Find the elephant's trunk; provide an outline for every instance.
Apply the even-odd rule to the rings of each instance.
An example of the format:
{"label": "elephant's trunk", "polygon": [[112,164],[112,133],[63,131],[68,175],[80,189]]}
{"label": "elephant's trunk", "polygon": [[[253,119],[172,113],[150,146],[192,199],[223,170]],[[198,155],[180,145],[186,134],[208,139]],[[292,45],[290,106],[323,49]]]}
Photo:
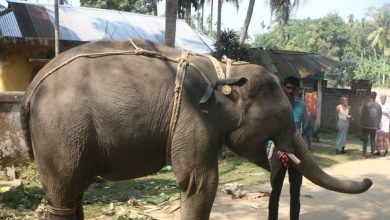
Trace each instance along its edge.
{"label": "elephant's trunk", "polygon": [[296,135],[296,138],[294,138],[294,144],[293,144],[296,156],[298,157],[301,162],[293,165],[308,179],[315,184],[327,189],[338,192],[345,193],[355,194],[364,192],[370,188],[372,184],[371,180],[366,178],[362,182],[358,182],[346,180],[342,180],[331,176],[324,172],[315,162],[313,158],[309,152],[303,139],[300,135]]}

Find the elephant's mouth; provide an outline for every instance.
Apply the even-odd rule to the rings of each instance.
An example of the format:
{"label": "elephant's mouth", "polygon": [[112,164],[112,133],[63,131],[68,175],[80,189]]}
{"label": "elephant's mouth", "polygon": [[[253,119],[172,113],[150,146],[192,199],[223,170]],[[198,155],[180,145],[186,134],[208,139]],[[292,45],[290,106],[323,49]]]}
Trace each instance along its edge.
{"label": "elephant's mouth", "polygon": [[[297,165],[299,165],[301,162],[298,158],[294,153],[287,153],[286,151],[287,156],[289,157],[291,161]],[[268,152],[268,158],[269,160],[273,158],[272,157],[275,151],[275,146],[274,142],[275,144],[274,140],[271,145],[272,146],[267,146],[269,147]]]}

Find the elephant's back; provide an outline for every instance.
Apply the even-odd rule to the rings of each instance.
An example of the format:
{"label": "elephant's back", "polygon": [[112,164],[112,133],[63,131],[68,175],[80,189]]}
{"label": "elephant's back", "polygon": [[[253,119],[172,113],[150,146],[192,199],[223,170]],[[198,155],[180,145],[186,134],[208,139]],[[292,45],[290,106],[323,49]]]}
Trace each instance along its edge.
{"label": "elephant's back", "polygon": [[74,66],[73,62],[83,58],[92,58],[98,60],[108,56],[114,56],[111,54],[128,54],[132,52],[136,51],[137,48],[142,48],[142,50],[152,51],[163,54],[169,57],[173,57],[175,58],[180,56],[180,51],[166,46],[157,44],[150,41],[143,40],[137,39],[138,40],[115,41],[99,41],[87,43],[73,48],[62,53],[58,56],[53,59],[46,65],[41,69],[30,84],[25,93],[34,93],[35,90],[43,80],[50,76],[54,73],[69,65]]}

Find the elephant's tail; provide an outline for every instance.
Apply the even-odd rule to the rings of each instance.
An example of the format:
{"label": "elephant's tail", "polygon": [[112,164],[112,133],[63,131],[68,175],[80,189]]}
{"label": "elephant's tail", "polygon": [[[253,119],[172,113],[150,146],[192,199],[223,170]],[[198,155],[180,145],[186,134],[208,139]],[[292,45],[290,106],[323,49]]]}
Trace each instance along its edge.
{"label": "elephant's tail", "polygon": [[26,92],[20,102],[20,114],[21,126],[23,134],[24,135],[28,153],[29,155],[30,160],[32,161],[34,160],[34,156],[31,138],[29,120],[30,122],[30,101],[32,101],[27,98],[28,97],[28,93]]}

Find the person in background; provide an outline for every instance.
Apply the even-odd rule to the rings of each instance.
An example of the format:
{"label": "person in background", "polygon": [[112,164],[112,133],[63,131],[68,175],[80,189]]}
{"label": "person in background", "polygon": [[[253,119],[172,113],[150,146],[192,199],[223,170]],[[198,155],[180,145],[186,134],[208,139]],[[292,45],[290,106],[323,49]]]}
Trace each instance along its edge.
{"label": "person in background", "polygon": [[368,156],[366,155],[367,151],[368,139],[370,139],[371,151],[370,157],[373,158],[374,156],[375,145],[375,141],[376,133],[379,128],[382,116],[382,109],[380,105],[376,102],[375,103],[376,96],[376,92],[371,92],[370,98],[369,102],[367,102],[363,105],[360,116],[360,123],[362,130],[362,137],[363,143],[362,158],[366,158]]}
{"label": "person in background", "polygon": [[[299,219],[300,207],[300,191],[302,183],[302,175],[293,166],[289,166],[289,159],[286,153],[278,151],[273,154],[271,161],[271,183],[272,189],[269,200],[269,220],[278,220],[278,215],[279,201],[282,188],[286,172],[288,169],[288,173],[290,185],[290,219],[295,220]],[[306,118],[306,108],[305,104],[303,100],[295,96],[296,91],[299,86],[299,79],[293,76],[289,76],[283,81],[283,85],[282,87],[284,92],[290,101],[292,106],[293,114],[295,125],[297,132],[302,132],[302,127]]]}
{"label": "person in background", "polygon": [[389,145],[389,136],[390,116],[390,106],[388,102],[386,102],[387,96],[382,94],[380,97],[380,104],[382,111],[382,115],[380,124],[380,128],[377,132],[376,145],[376,155],[380,156],[380,154],[381,150],[385,150],[383,156],[387,156]]}
{"label": "person in background", "polygon": [[340,98],[341,104],[337,105],[335,114],[336,118],[336,129],[337,133],[336,140],[336,154],[342,153],[346,153],[345,149],[346,141],[347,136],[349,127],[349,121],[351,117],[350,112],[350,108],[348,104],[348,99],[345,95]]}
{"label": "person in background", "polygon": [[317,116],[317,102],[316,98],[317,98],[315,91],[311,93],[306,93],[305,95],[305,99],[306,109],[307,119],[303,127],[303,131],[305,139],[306,142],[310,151],[312,150],[311,141],[311,140],[314,136],[315,121]]}

